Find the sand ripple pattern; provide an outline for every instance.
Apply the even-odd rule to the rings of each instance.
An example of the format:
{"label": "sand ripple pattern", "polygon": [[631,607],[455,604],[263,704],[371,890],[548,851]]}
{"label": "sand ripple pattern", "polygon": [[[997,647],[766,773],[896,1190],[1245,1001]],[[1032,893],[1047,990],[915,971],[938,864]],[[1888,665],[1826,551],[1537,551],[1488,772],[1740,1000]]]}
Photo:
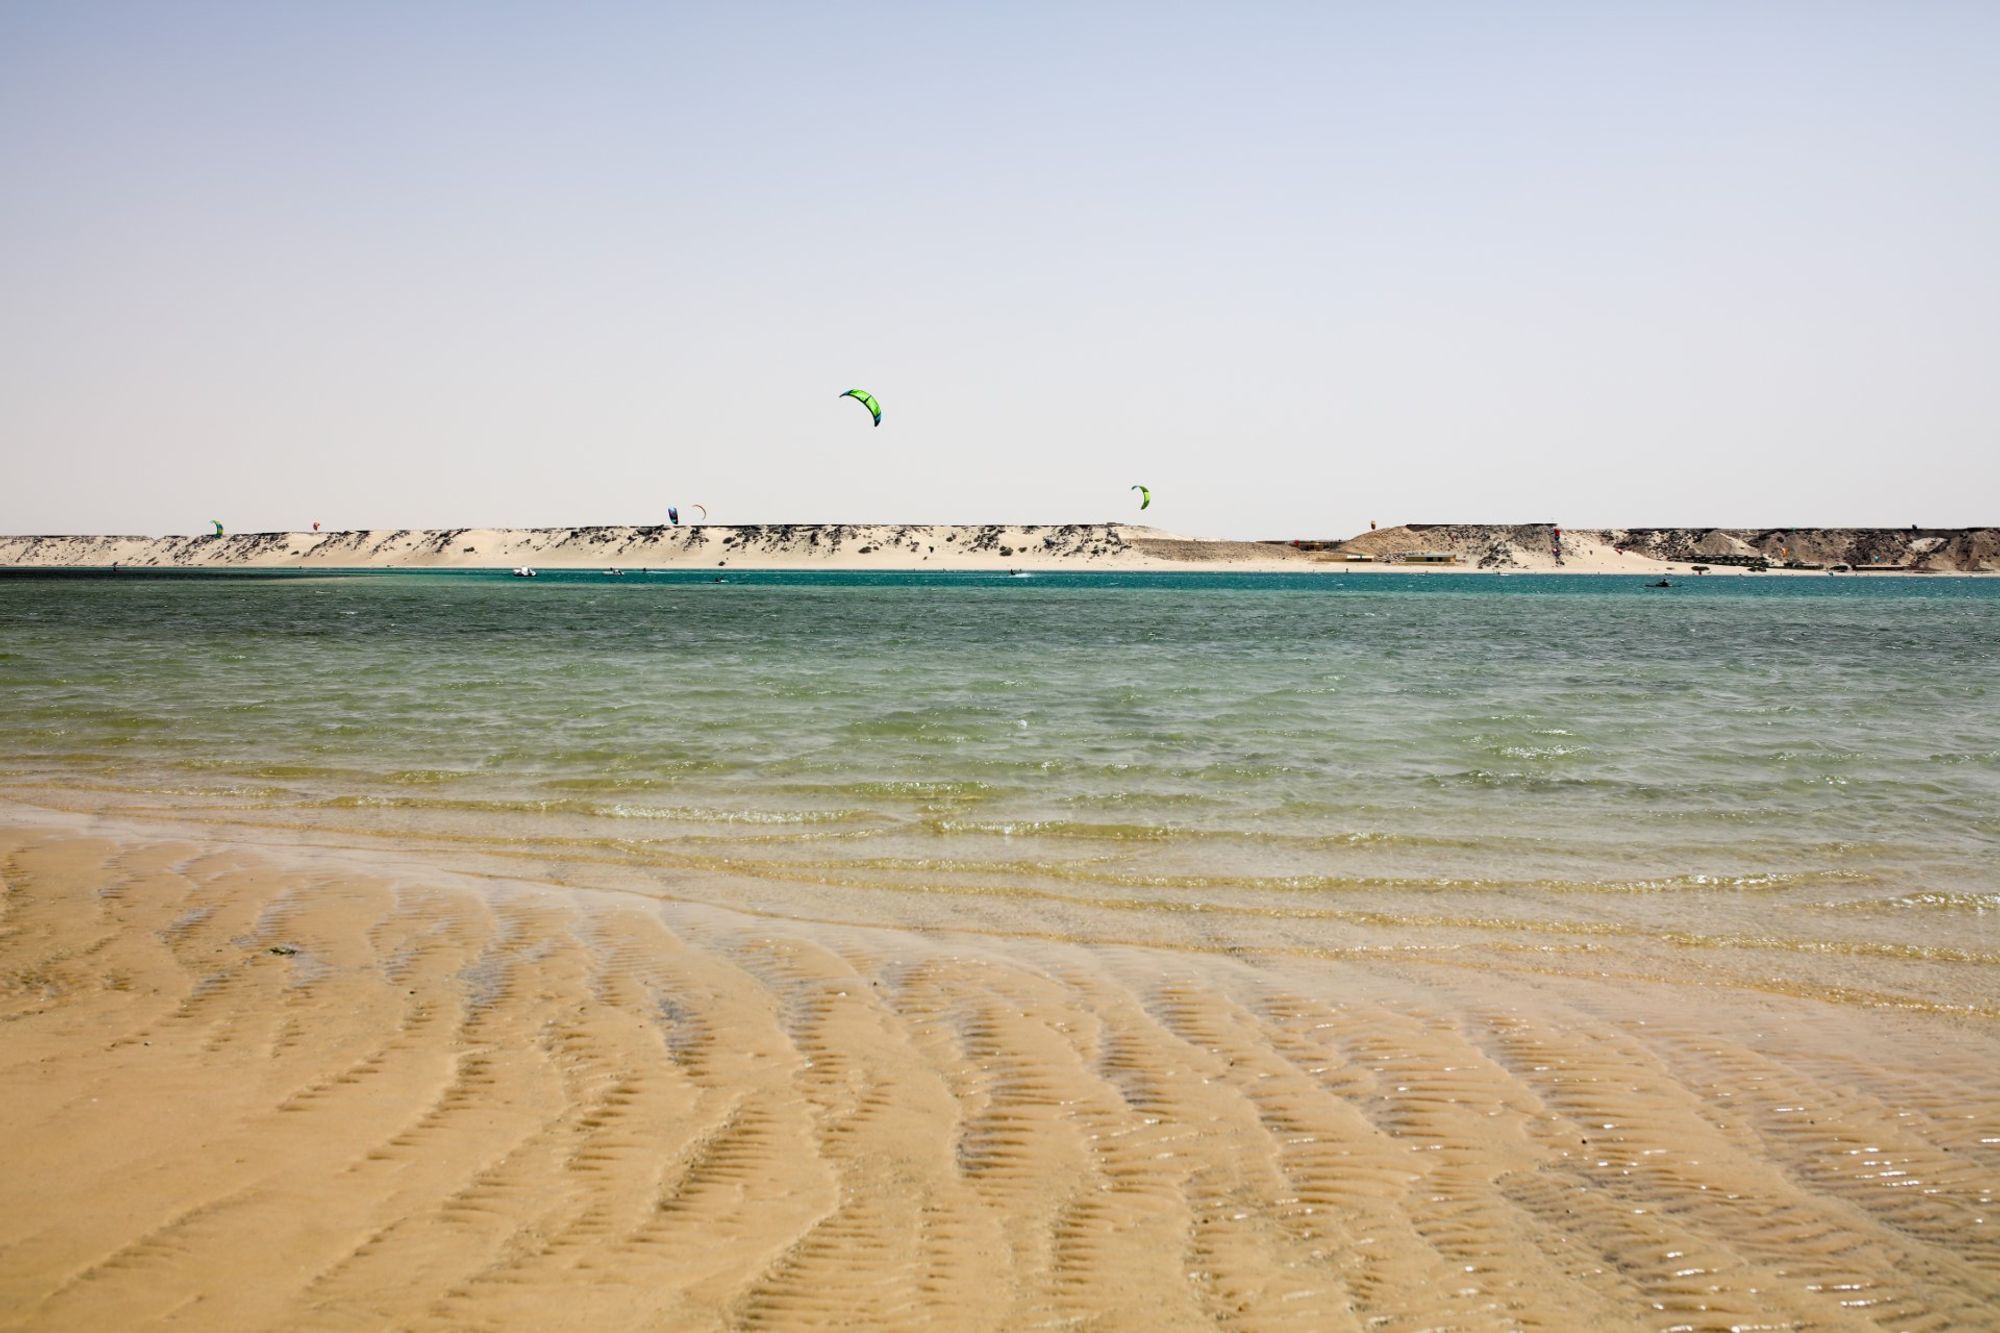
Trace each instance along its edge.
{"label": "sand ripple pattern", "polygon": [[0,833],[0,1328],[214,1328],[973,1329],[1959,1329],[2000,1326],[2000,1043],[1988,1018],[1835,1005],[1762,991],[1708,993],[1697,1013],[1676,988],[1439,964],[1267,958],[809,923],[456,872],[401,856],[167,838],[54,822]]}

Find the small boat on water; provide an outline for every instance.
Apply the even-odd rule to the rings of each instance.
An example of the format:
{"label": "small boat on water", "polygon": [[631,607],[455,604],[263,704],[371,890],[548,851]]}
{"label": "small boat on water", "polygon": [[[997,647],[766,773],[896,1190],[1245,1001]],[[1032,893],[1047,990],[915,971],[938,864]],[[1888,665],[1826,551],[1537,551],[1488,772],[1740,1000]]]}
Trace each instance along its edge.
{"label": "small boat on water", "polygon": [[531,578],[536,577],[536,571],[531,568],[524,565],[516,568],[511,571],[512,576],[518,578]]}

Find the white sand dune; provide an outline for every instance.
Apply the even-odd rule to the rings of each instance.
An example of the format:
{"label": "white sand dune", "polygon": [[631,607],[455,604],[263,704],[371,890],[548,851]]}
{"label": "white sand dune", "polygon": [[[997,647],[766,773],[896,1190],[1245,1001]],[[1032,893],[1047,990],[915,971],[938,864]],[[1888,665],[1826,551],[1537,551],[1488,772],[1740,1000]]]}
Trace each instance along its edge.
{"label": "white sand dune", "polygon": [[[1409,525],[1373,531],[1342,541],[1236,541],[1192,538],[1128,524],[967,525],[862,523],[753,525],[597,526],[533,529],[411,529],[178,536],[0,536],[0,566],[184,568],[501,568],[746,569],[1234,569],[1246,571],[1374,570],[1672,574],[1705,566],[1718,573],[1854,570],[1971,573],[2000,571],[2000,532],[1993,529],[1734,529],[1678,528],[1564,530],[1558,543],[1552,525]],[[1444,564],[1410,563],[1410,556],[1449,556]]]}
{"label": "white sand dune", "polygon": [[0,538],[0,564],[32,566],[319,568],[678,568],[980,569],[1206,567],[1222,561],[1249,568],[1310,567],[1307,555],[1282,543],[1196,542],[1154,529],[1115,524],[1007,525],[795,524],[790,525],[653,527],[613,526],[536,529],[461,529],[254,533],[159,538],[69,536]]}

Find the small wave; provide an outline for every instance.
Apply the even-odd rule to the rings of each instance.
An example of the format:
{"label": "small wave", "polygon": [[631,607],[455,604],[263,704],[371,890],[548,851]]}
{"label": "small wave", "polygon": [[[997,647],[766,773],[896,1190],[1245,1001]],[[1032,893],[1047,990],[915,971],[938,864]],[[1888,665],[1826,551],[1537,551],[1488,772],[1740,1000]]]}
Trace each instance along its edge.
{"label": "small wave", "polygon": [[1758,935],[1662,932],[1658,938],[1677,945],[1692,947],[1781,951],[1797,953],[1957,963],[1991,966],[2000,962],[2000,954],[1948,946],[1888,941],[1803,939]]}
{"label": "small wave", "polygon": [[1462,787],[1497,789],[1515,788],[1532,791],[1586,788],[1634,791],[1633,786],[1615,779],[1561,776],[1545,773],[1472,769],[1453,773],[1433,774],[1420,780],[1423,785],[1443,789]]}
{"label": "small wave", "polygon": [[421,797],[369,793],[329,797],[311,804],[330,809],[402,809],[418,811],[504,814],[574,815],[603,818],[655,820],[707,824],[793,825],[846,822],[882,818],[871,811],[858,809],[828,810],[741,810],[686,806],[643,806],[616,802],[606,803],[566,798],[518,801]]}
{"label": "small wave", "polygon": [[613,793],[656,790],[673,785],[669,780],[656,777],[585,777],[576,778],[548,779],[539,784],[543,788],[556,791],[591,793]]}
{"label": "small wave", "polygon": [[1945,765],[1993,765],[2000,764],[2000,750],[1941,752],[1927,756],[1927,762]]}
{"label": "small wave", "polygon": [[713,845],[731,847],[837,842],[850,842],[876,839],[889,831],[888,826],[878,824],[862,827],[835,827],[817,826],[795,827],[776,832],[684,833],[676,835],[674,841],[677,846]]}
{"label": "small wave", "polygon": [[1634,880],[1597,883],[1552,881],[1546,887],[1591,892],[1662,893],[1715,890],[1736,892],[1758,890],[1779,891],[1833,884],[1848,884],[1872,881],[1876,876],[1860,871],[1814,870],[1794,872],[1767,872],[1732,875],[1699,873]]}
{"label": "small wave", "polygon": [[1885,913],[1908,910],[1972,913],[1976,915],[2000,911],[2000,893],[1975,893],[1926,891],[1885,899],[1862,900],[1828,905],[1842,910],[1870,913]]}
{"label": "small wave", "polygon": [[989,799],[1002,793],[1003,789],[977,780],[912,780],[865,781],[848,784],[836,784],[813,789],[834,796],[848,796],[872,799],[912,799],[932,802],[939,801],[962,802]]}
{"label": "small wave", "polygon": [[1125,809],[1138,807],[1193,808],[1210,808],[1217,804],[1215,797],[1204,794],[1133,791],[1079,792],[1059,796],[1056,803],[1069,807],[1083,809]]}
{"label": "small wave", "polygon": [[[803,871],[840,876],[857,872],[951,878],[955,883],[925,883],[926,892],[992,892],[998,887],[964,881],[1004,879],[1017,889],[1034,884],[1080,883],[1118,890],[1202,894],[1218,891],[1289,896],[1304,894],[1437,894],[1444,893],[1509,895],[1542,890],[1561,892],[1629,891],[1627,886],[1530,879],[1481,879],[1447,876],[1345,875],[1335,874],[1247,875],[1235,873],[1150,873],[1119,868],[1115,857],[1085,855],[1066,860],[1031,860],[887,855],[867,857],[762,859],[747,857],[717,857],[712,864],[744,873],[782,877]],[[852,886],[909,889],[908,883],[878,880],[854,881]],[[1238,910],[1215,905],[1212,910]]]}
{"label": "small wave", "polygon": [[1039,838],[1141,842],[1182,841],[1240,843],[1273,847],[1326,848],[1378,845],[1430,845],[1436,840],[1381,831],[1354,831],[1331,833],[1296,833],[1280,831],[1200,827],[1170,824],[1145,824],[1036,819],[979,821],[947,818],[928,820],[925,826],[939,835],[980,835],[1014,838]]}
{"label": "small wave", "polygon": [[941,834],[977,834],[1005,837],[1033,837],[1095,839],[1118,841],[1161,841],[1186,834],[1168,827],[1151,825],[1100,823],[1054,820],[1027,820],[999,822],[978,822],[948,819],[928,820],[928,827]]}
{"label": "small wave", "polygon": [[859,809],[814,811],[734,810],[694,807],[654,807],[614,804],[595,808],[593,812],[614,818],[663,820],[706,823],[762,825],[805,825],[848,822],[879,818],[874,812]]}

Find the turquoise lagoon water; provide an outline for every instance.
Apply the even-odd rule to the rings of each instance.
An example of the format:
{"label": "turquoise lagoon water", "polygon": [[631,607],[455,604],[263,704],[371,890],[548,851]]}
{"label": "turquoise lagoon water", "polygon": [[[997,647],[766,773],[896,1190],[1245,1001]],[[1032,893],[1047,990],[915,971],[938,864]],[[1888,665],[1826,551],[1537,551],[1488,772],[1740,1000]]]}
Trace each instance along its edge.
{"label": "turquoise lagoon water", "polygon": [[[491,573],[156,577],[0,576],[0,780],[41,798],[536,858],[553,876],[808,915],[1217,949],[1448,951],[1570,968],[1612,949],[1623,966],[1660,976],[1688,967],[1888,1001],[1991,1009],[2000,929],[2000,581],[1716,577],[1658,590],[1637,579],[1565,576],[728,574],[549,573],[529,582]],[[1836,986],[1825,957],[1849,960]]]}

